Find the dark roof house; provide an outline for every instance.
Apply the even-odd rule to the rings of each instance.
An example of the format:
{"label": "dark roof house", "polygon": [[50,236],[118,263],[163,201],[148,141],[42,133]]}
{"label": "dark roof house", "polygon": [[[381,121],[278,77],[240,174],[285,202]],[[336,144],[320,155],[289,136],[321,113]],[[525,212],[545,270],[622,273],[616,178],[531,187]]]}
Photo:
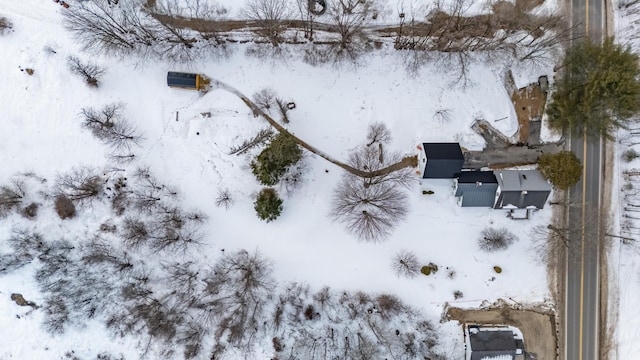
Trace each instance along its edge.
{"label": "dark roof house", "polygon": [[498,198],[495,204],[494,208],[498,209],[507,208],[514,208],[525,209],[529,208],[542,209],[544,206],[551,192],[551,186],[538,170],[497,170],[493,171],[498,183]]}
{"label": "dark roof house", "polygon": [[171,72],[167,72],[167,85],[170,87],[175,87],[182,88],[199,90],[201,87],[201,75],[193,73]]}
{"label": "dark roof house", "polygon": [[422,147],[424,154],[422,161],[424,164],[423,178],[447,178],[451,179],[455,177],[455,175],[461,171],[464,162],[464,158],[459,143],[423,143]]}
{"label": "dark roof house", "polygon": [[501,360],[525,360],[524,342],[520,335],[508,328],[487,328],[476,325],[467,325],[467,334],[470,347],[470,360],[500,359]]}
{"label": "dark roof house", "polygon": [[458,173],[455,180],[455,195],[458,199],[459,205],[463,207],[493,207],[496,200],[496,194],[498,187],[497,179],[492,171],[465,171]]}

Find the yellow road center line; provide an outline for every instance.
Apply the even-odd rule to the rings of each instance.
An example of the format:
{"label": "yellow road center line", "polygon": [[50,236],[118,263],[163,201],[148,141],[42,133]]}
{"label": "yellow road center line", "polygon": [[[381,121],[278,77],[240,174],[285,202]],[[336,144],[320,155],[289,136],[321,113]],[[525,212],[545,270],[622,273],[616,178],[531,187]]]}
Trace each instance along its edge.
{"label": "yellow road center line", "polygon": [[588,38],[589,32],[589,4],[588,0],[586,0],[586,8],[585,13],[586,25],[586,29],[585,36],[587,36]]}
{"label": "yellow road center line", "polygon": [[584,266],[585,234],[586,192],[586,172],[587,166],[586,162],[587,156],[587,143],[586,128],[585,130],[583,148],[583,172],[582,195],[581,230],[581,267],[580,290],[580,310],[579,333],[579,359],[582,360],[583,329],[584,298]]}
{"label": "yellow road center line", "polygon": [[[586,129],[585,127],[583,146],[583,173],[582,180],[583,178],[582,189],[582,206],[581,219],[582,223],[581,230],[581,268],[580,291],[580,310],[579,333],[579,360],[583,360],[583,325],[584,303],[584,266],[585,232],[585,223],[586,201],[586,180],[587,166],[586,162],[587,158],[587,142]],[[585,0],[585,35],[588,39],[589,33],[589,0]]]}

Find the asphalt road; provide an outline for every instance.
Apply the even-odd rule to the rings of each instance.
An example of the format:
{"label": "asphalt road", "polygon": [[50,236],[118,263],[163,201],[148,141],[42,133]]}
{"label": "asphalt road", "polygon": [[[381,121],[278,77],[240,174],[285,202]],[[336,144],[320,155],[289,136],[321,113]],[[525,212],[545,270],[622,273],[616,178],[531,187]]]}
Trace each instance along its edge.
{"label": "asphalt road", "polygon": [[[569,360],[597,360],[599,353],[599,234],[600,193],[602,174],[601,154],[603,141],[599,138],[587,138],[583,135],[573,132],[571,136],[571,149],[583,163],[583,177],[570,191],[570,197],[575,204],[569,208],[569,228],[573,230],[570,234],[571,238],[568,254],[566,291],[565,358]],[[572,22],[575,27],[573,35],[583,37],[586,33],[593,41],[600,41],[603,33],[603,0],[572,0]]]}

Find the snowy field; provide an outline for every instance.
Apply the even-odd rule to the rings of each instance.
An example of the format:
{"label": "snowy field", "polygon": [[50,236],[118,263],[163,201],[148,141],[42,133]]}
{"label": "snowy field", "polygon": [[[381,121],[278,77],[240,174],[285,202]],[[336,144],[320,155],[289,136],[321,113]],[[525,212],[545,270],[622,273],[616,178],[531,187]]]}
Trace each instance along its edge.
{"label": "snowy field", "polygon": [[[203,247],[183,257],[203,266],[213,263],[224,253],[258,250],[273,263],[273,275],[281,288],[292,282],[308,283],[315,292],[326,286],[336,291],[361,291],[372,294],[391,293],[435,323],[441,336],[443,351],[458,359],[463,351],[461,329],[454,324],[438,324],[445,303],[469,308],[501,298],[523,303],[548,301],[545,267],[534,257],[529,240],[530,228],[549,221],[550,208],[537,212],[531,221],[510,221],[503,211],[457,207],[450,180],[418,181],[409,191],[409,214],[388,239],[379,243],[360,242],[329,218],[332,196],[343,170],[312,154],[304,153],[305,172],[301,186],[290,192],[277,187],[284,200],[284,211],[278,219],[267,224],[257,218],[252,204],[261,186],[251,173],[249,156],[228,155],[229,149],[269,125],[257,117],[234,95],[215,88],[202,97],[196,92],[167,88],[166,71],[196,71],[226,83],[250,97],[263,88],[272,88],[280,97],[296,102],[287,127],[292,133],[335,158],[345,160],[352,149],[365,143],[368,124],[384,121],[394,137],[389,147],[405,156],[417,154],[417,145],[425,141],[458,142],[467,149],[481,150],[484,142],[469,128],[475,118],[482,117],[511,137],[518,127],[514,111],[502,81],[505,64],[473,64],[468,87],[461,87],[440,68],[425,66],[417,76],[406,73],[399,55],[392,50],[381,50],[367,56],[362,67],[313,67],[300,61],[293,48],[288,61],[275,63],[244,56],[243,45],[234,45],[235,50],[228,59],[179,66],[161,62],[139,62],[85,54],[61,26],[63,8],[51,1],[23,0],[0,0],[0,13],[13,21],[13,31],[0,37],[0,95],[0,157],[2,161],[0,184],[7,184],[15,174],[31,172],[47,180],[43,188],[53,184],[57,176],[81,165],[101,169],[147,167],[161,182],[178,188],[183,207],[200,209],[207,217]],[[43,310],[17,306],[9,297],[16,292],[39,305],[45,301],[34,280],[35,264],[0,277],[0,322],[5,330],[0,338],[0,359],[62,359],[69,350],[82,359],[92,359],[101,352],[120,354],[127,359],[140,358],[138,339],[113,337],[98,320],[68,328],[63,336],[51,336],[42,330]],[[125,103],[124,114],[144,137],[131,165],[114,165],[108,161],[109,150],[81,126],[80,110],[115,102]],[[75,244],[94,235],[100,225],[114,216],[103,203],[80,208],[77,218],[61,221],[54,212],[52,200],[42,204],[35,222],[16,214],[0,219],[0,246],[16,228],[36,229],[49,238],[63,238]],[[441,269],[437,274],[409,279],[399,278],[391,271],[392,256],[402,249],[415,253],[423,266],[433,261]],[[480,251],[476,242],[482,229],[490,226],[508,228],[520,238],[507,251],[488,253]],[[66,59],[71,55],[96,62],[107,70],[98,89],[90,88],[67,68]],[[227,210],[214,205],[220,189],[229,189],[235,203]],[[540,73],[531,74],[515,69],[520,83],[535,82]],[[451,120],[443,123],[434,119],[435,112],[448,108]],[[237,10],[238,2],[226,0],[223,4]],[[147,263],[155,264],[163,260],[151,257]],[[34,75],[26,75],[24,68],[34,69]],[[500,266],[504,272],[496,274],[493,266]],[[454,300],[454,290],[465,294]],[[422,195],[423,190],[435,191],[434,195]],[[199,115],[210,111],[211,118]]]}

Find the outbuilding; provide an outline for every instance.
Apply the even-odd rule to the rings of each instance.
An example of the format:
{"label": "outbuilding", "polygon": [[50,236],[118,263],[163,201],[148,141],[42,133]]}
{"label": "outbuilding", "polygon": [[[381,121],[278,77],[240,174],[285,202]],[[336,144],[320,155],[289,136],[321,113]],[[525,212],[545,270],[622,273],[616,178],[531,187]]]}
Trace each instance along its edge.
{"label": "outbuilding", "polygon": [[174,87],[187,89],[200,90],[202,86],[202,79],[200,75],[195,73],[171,72],[167,72],[167,85],[170,87]]}
{"label": "outbuilding", "polygon": [[455,195],[458,199],[458,204],[463,207],[485,207],[492,208],[496,201],[496,194],[498,187],[497,179],[492,171],[464,171],[459,173],[454,181],[455,183]]}
{"label": "outbuilding", "polygon": [[421,148],[424,152],[421,154],[422,162],[424,165],[423,178],[433,178],[452,179],[456,177],[456,174],[460,173],[464,162],[464,157],[459,143],[423,143]]}

